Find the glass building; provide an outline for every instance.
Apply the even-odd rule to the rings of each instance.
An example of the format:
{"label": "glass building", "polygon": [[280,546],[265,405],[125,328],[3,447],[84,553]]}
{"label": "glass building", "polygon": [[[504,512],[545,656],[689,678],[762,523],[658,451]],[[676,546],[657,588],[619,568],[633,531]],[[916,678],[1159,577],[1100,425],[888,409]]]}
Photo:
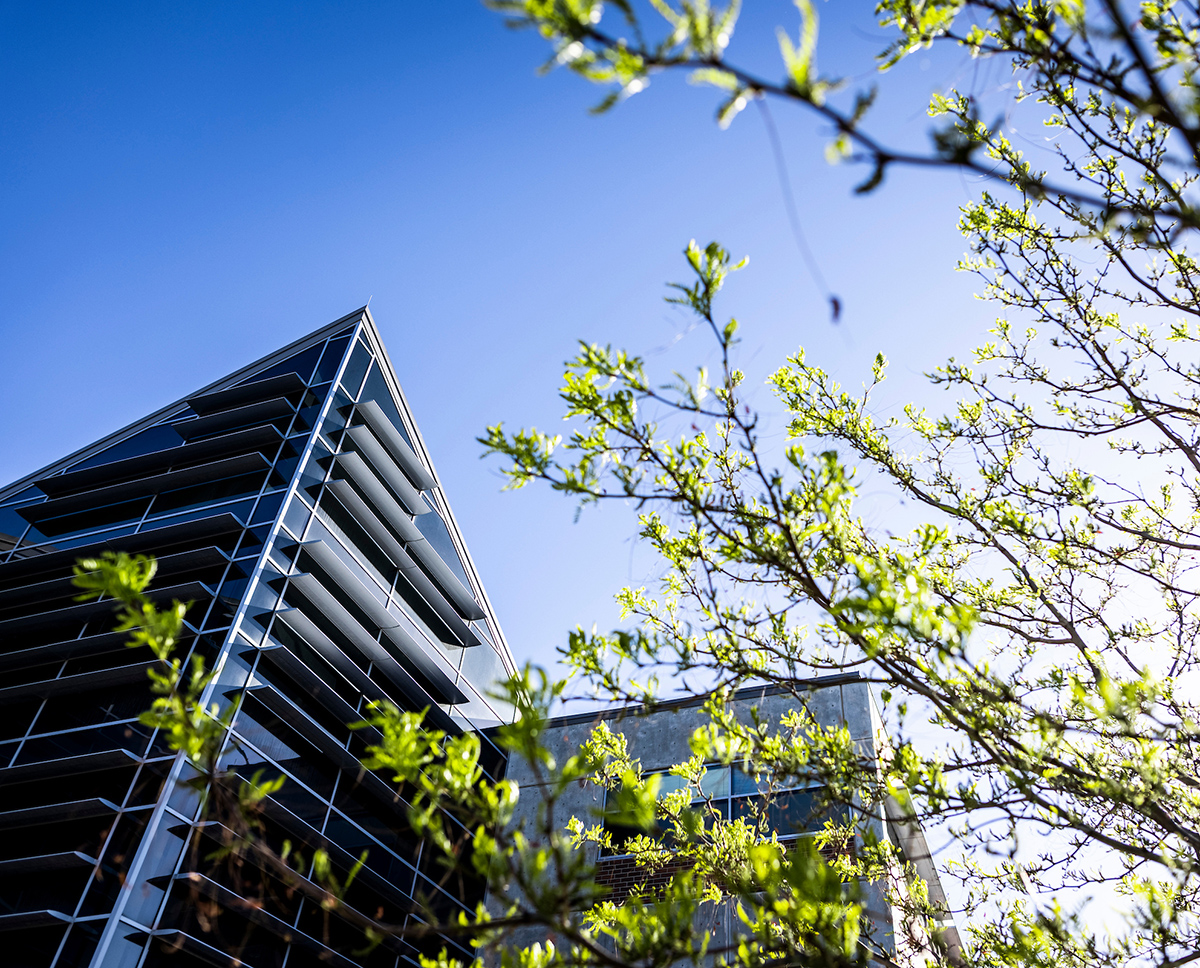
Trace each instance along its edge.
{"label": "glass building", "polygon": [[[365,954],[362,931],[324,912],[306,881],[260,908],[238,904],[239,886],[268,883],[246,871],[238,884],[214,873],[212,831],[198,824],[200,802],[180,759],[137,716],[148,707],[147,654],[126,648],[109,602],[78,603],[70,577],[75,559],[110,549],[156,555],[155,601],[192,601],[180,654],[196,652],[218,671],[208,702],[239,703],[225,762],[241,775],[286,776],[285,785],[264,803],[265,837],[276,846],[288,840],[307,856],[323,847],[342,876],[366,849],[366,863],[345,899],[354,910],[401,925],[416,917],[414,897],[447,915],[482,898],[480,886],[447,877],[405,825],[406,805],[392,785],[358,766],[370,730],[348,731],[369,701],[388,699],[402,709],[430,708],[426,721],[450,733],[493,727],[507,715],[486,692],[514,663],[370,315],[365,308],[0,491],[0,937],[6,966],[111,966],[229,964],[231,955],[250,968],[405,964],[415,950],[393,939]],[[484,736],[483,768],[495,777],[504,769],[504,757]]]}

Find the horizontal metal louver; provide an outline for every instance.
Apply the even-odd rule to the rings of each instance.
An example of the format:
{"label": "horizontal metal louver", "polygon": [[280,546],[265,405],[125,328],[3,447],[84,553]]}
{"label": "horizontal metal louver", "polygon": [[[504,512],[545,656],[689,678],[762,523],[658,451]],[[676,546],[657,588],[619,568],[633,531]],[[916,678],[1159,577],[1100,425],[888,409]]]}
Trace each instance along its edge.
{"label": "horizontal metal louver", "polygon": [[[240,911],[246,919],[284,940],[290,945],[310,952],[320,964],[340,968],[361,968],[361,963],[353,961],[271,913],[263,906],[246,904],[245,899],[203,874],[193,871],[185,871],[176,876],[181,879],[186,878],[190,889],[197,890],[225,908]],[[188,938],[212,952],[217,950],[179,931],[182,937]],[[230,957],[226,955],[217,964],[232,964]],[[185,951],[189,950],[189,944],[186,940],[179,946]],[[212,954],[205,954],[204,959],[211,962]],[[162,930],[154,932],[159,937]]]}
{"label": "horizontal metal louver", "polygon": [[382,630],[384,634],[406,657],[430,686],[434,688],[441,701],[451,704],[460,704],[467,701],[467,697],[419,642],[402,627],[398,626]]}
{"label": "horizontal metal louver", "polygon": [[436,481],[412,449],[396,429],[377,402],[370,400],[359,403],[355,408],[398,465],[403,469],[410,479],[419,490],[427,490],[436,487]]}
{"label": "horizontal metal louver", "polygon": [[49,663],[75,657],[98,655],[125,649],[130,636],[130,632],[109,632],[96,635],[56,642],[30,648],[23,648],[12,652],[0,653],[0,671]]}
{"label": "horizontal metal louver", "polygon": [[386,700],[390,697],[383,688],[368,677],[362,669],[299,608],[287,608],[276,613],[276,617],[295,635],[315,651],[357,689],[372,701]]}
{"label": "horizontal metal louver", "polygon": [[290,582],[299,589],[304,598],[330,622],[397,687],[414,709],[419,709],[431,702],[453,702],[453,696],[436,696],[424,689],[351,613],[311,574],[291,576]]}
{"label": "horizontal metal louver", "polygon": [[314,672],[285,646],[279,645],[246,650],[245,656],[257,652],[266,661],[285,675],[307,695],[328,711],[338,721],[347,724],[357,721],[362,716],[331,685]]}
{"label": "horizontal metal louver", "polygon": [[95,818],[118,813],[119,806],[104,798],[92,798],[49,805],[0,812],[0,829],[17,829],[23,827],[67,820]]}
{"label": "horizontal metal louver", "polygon": [[272,463],[256,452],[96,489],[21,508],[19,512],[25,519],[35,524],[52,518],[190,486],[267,470]]}
{"label": "horizontal metal louver", "polygon": [[179,545],[215,539],[223,536],[240,534],[244,526],[232,515],[227,512],[195,520],[139,532],[136,534],[110,538],[74,548],[17,560],[0,565],[0,583],[9,584],[27,579],[31,576],[70,571],[77,558],[101,555],[105,551],[123,550],[131,553],[158,552]]}
{"label": "horizontal metal louver", "polygon": [[203,416],[240,407],[270,398],[287,397],[299,394],[306,390],[306,383],[295,371],[265,379],[191,397],[186,401],[192,410],[199,415]]}
{"label": "horizontal metal louver", "polygon": [[362,768],[357,758],[315,721],[272,686],[263,684],[249,688],[245,695],[260,703],[315,747],[339,769],[354,772]]}
{"label": "horizontal metal louver", "polygon": [[[277,612],[277,618],[344,675],[349,682],[371,701],[389,701],[393,698],[378,684],[368,677],[301,609],[291,608]],[[462,731],[445,712],[435,705],[430,707],[426,720],[437,728],[455,734]],[[407,701],[419,703],[413,708],[418,709],[429,701],[427,696],[413,700],[412,694],[406,691],[401,693]],[[393,662],[391,656],[386,657]]]}
{"label": "horizontal metal louver", "polygon": [[74,776],[137,764],[141,759],[127,749],[111,749],[102,751],[23,764],[0,769],[0,785],[10,785],[39,780],[49,777]]}
{"label": "horizontal metal louver", "polygon": [[[337,455],[337,465],[364,493],[372,506],[405,541],[417,541],[424,540],[423,535],[405,510],[370,469],[364,460],[356,453],[349,452]],[[341,483],[333,480],[330,486]]]}
{"label": "horizontal metal louver", "polygon": [[303,550],[329,578],[333,580],[378,628],[388,628],[396,625],[400,622],[367,588],[334,551],[324,541],[311,541],[300,544]]}
{"label": "horizontal metal louver", "polygon": [[0,689],[0,706],[7,702],[32,697],[46,698],[52,696],[91,691],[139,682],[147,682],[147,670],[151,664],[150,660],[107,669],[27,683]]}
{"label": "horizontal metal louver", "polygon": [[[328,838],[269,795],[262,800],[263,815],[281,827],[294,839],[311,847],[325,849],[335,864],[347,869],[356,865],[359,857],[350,853]],[[399,886],[392,881],[383,877],[369,866],[364,866],[359,871],[358,879],[370,883],[371,887],[403,911],[411,911],[413,907],[412,898],[403,891],[411,890],[411,885]],[[392,805],[406,811],[408,806],[391,787]],[[408,862],[390,858],[395,863],[404,865],[409,873],[415,873],[415,869]],[[369,854],[368,865],[372,860]]]}
{"label": "horizontal metal louver", "polygon": [[[346,851],[268,797],[263,800],[264,814],[302,843],[326,851],[333,865],[347,871],[356,870],[355,880],[361,884],[369,882],[374,891],[389,898],[401,912],[409,913],[414,908],[411,897],[397,893],[394,885],[385,880],[368,866],[359,866],[360,857]],[[319,904],[328,898],[328,889],[301,875],[293,874],[293,884],[297,893],[308,897]],[[370,918],[342,900],[336,911],[358,930],[358,926],[370,922]],[[202,835],[208,837],[216,847],[222,845],[221,835],[227,834],[228,829],[209,821],[202,829]],[[408,955],[412,950],[402,938],[386,935],[379,943],[399,954]],[[383,783],[388,800],[386,804],[394,814],[409,806]],[[195,878],[205,876],[186,869],[174,875],[173,880],[195,883]],[[329,961],[318,951],[317,963],[324,964]],[[251,861],[262,866],[262,858],[252,857]],[[176,832],[183,833],[186,828],[174,828]],[[354,968],[360,968],[361,962],[354,962]],[[221,965],[229,964],[227,956]],[[412,866],[405,863],[405,867],[412,871]]]}
{"label": "horizontal metal louver", "polygon": [[[387,526],[379,519],[371,508],[346,481],[334,481],[327,485],[328,489],[398,568],[464,647],[480,645],[480,638],[464,621],[458,610],[449,600],[445,593],[426,576],[406,549]],[[482,617],[482,609],[472,600],[473,608],[469,617]],[[426,541],[422,536],[417,541]]]}
{"label": "horizontal metal louver", "polygon": [[[0,878],[9,875],[46,871],[65,870],[95,866],[98,860],[79,851],[65,852],[18,858],[0,861]],[[61,916],[66,919],[66,915]]]}
{"label": "horizontal metal louver", "polygon": [[173,428],[185,441],[235,428],[266,424],[278,419],[291,416],[295,411],[292,405],[285,397],[278,397],[245,406],[221,411],[201,417],[172,424]]}
{"label": "horizontal metal louver", "polygon": [[[83,604],[0,621],[0,642],[7,636],[23,634],[90,619],[113,611],[117,603],[107,599],[102,601]],[[175,599],[182,601],[194,601],[213,596],[211,590],[199,582],[190,582],[161,588],[149,588],[145,594],[155,603]]]}
{"label": "horizontal metal louver", "polygon": [[434,580],[467,619],[480,619],[485,616],[481,607],[458,579],[429,542],[425,540],[420,542],[412,542],[408,547],[414,556],[428,571]]}
{"label": "horizontal metal louver", "polygon": [[32,911],[0,915],[0,934],[8,931],[73,923],[74,919],[70,914],[51,909],[44,909]]}
{"label": "horizontal metal louver", "polygon": [[[405,508],[412,514],[429,513],[431,509],[418,490],[411,484],[406,476],[367,426],[349,427],[345,436],[353,445],[356,452],[366,459],[379,477],[383,480]],[[340,463],[343,455],[337,455]]]}
{"label": "horizontal metal louver", "polygon": [[412,636],[400,626],[400,622],[377,600],[334,551],[323,541],[303,543],[302,548],[330,578],[334,580],[375,625],[383,631],[393,643],[397,645],[443,702],[460,703],[466,700],[465,695],[454,686],[453,682]]}
{"label": "horizontal metal louver", "polygon": [[[444,593],[467,619],[484,618],[483,609],[445,563],[437,552],[357,454],[339,454],[337,460],[339,465],[368,498],[372,511],[386,521],[405,543],[406,550],[425,565]],[[351,489],[334,480],[329,486],[339,499],[348,494],[356,498]],[[356,507],[365,504],[359,498]]]}
{"label": "horizontal metal louver", "polygon": [[[16,585],[0,591],[0,609],[64,598],[71,599],[81,591],[74,583],[73,577],[62,577],[25,585]],[[229,559],[217,548],[211,546],[162,556],[157,559],[156,578],[172,577],[225,566]]]}
{"label": "horizontal metal louver", "polygon": [[235,456],[254,451],[269,451],[271,457],[284,437],[272,424],[232,433],[215,438],[99,465],[39,480],[34,484],[52,498],[147,476],[158,472],[219,458]]}

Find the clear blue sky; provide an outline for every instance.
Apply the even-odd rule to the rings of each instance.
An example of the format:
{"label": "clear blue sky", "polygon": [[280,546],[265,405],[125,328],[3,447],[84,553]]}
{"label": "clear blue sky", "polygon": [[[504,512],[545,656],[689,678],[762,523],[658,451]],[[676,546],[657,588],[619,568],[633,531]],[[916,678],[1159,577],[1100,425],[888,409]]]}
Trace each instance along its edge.
{"label": "clear blue sky", "polygon": [[[586,514],[578,525],[567,502],[542,490],[503,495],[495,463],[481,462],[475,438],[492,421],[556,427],[560,367],[579,337],[624,345],[670,369],[703,361],[710,348],[696,332],[672,344],[687,322],[661,301],[664,281],[684,277],[679,251],[689,238],[721,240],[752,263],[730,287],[723,309],[743,321],[743,361],[756,382],[799,345],[856,386],[879,349],[893,359],[894,401],[924,393],[918,374],[978,339],[992,313],[972,299],[973,282],[952,272],[963,245],[954,227],[956,209],[979,187],[955,175],[898,175],[866,200],[850,194],[861,174],[825,165],[818,125],[793,107],[775,105],[804,227],[831,287],[845,302],[844,322],[836,328],[794,248],[761,118],[749,110],[725,133],[712,124],[715,96],[666,77],[603,119],[585,113],[601,92],[564,73],[535,77],[546,50],[535,35],[511,33],[472,0],[262,3],[109,4],[8,3],[0,7],[0,119],[0,482],[9,482],[365,303],[368,298],[516,656],[548,661],[569,626],[614,621],[611,594],[621,582],[647,580],[632,550],[633,517],[618,506]],[[896,74],[878,110],[878,126],[896,140],[923,145],[927,90],[956,78],[979,84],[960,61],[919,59]],[[823,4],[822,65],[831,71],[866,72],[883,41],[866,2]],[[795,24],[794,8],[783,0],[753,0],[730,52],[778,76],[774,27]]]}

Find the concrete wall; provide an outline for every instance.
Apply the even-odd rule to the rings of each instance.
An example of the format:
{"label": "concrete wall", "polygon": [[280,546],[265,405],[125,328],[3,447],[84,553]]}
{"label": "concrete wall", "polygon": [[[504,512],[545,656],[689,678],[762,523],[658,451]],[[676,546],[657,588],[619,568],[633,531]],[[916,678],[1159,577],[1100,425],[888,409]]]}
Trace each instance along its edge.
{"label": "concrete wall", "polygon": [[[663,771],[690,758],[689,740],[694,731],[708,721],[699,701],[661,705],[651,713],[640,707],[558,718],[548,723],[544,741],[559,763],[575,754],[601,720],[615,733],[625,736],[632,759],[639,760],[644,773]],[[881,723],[867,683],[854,677],[841,676],[814,680],[802,699],[810,714],[823,726],[845,725],[867,759],[877,761],[882,735]],[[893,931],[893,913],[878,885],[864,885],[871,937],[904,956],[904,964],[922,964],[925,960],[908,940],[911,930]],[[760,718],[776,726],[783,715],[797,707],[797,697],[777,689],[753,688],[740,691],[731,705],[738,718],[749,723],[752,706],[757,708]],[[589,826],[596,823],[604,804],[605,791],[600,785],[584,781],[573,787],[557,801],[558,820],[564,824],[573,815]],[[507,776],[521,786],[521,797],[514,823],[532,828],[537,809],[542,800],[536,776],[529,764],[514,758],[509,764]],[[736,923],[730,905],[724,901],[703,912],[700,925],[714,932],[715,945],[727,940]],[[543,928],[526,928],[512,942],[520,947],[548,940]],[[894,826],[871,821],[875,834],[885,840]],[[596,848],[588,846],[589,860],[596,861]]]}

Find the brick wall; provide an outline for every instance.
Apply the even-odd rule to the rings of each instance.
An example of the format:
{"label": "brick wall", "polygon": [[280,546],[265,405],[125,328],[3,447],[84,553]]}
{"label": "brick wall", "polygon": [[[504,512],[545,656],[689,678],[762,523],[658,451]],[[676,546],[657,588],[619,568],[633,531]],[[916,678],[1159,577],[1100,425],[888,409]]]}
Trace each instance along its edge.
{"label": "brick wall", "polygon": [[[599,885],[609,888],[610,893],[604,898],[620,904],[631,896],[652,897],[659,894],[674,874],[689,869],[689,861],[675,855],[659,867],[652,869],[638,865],[632,856],[603,858],[597,863],[596,880]],[[848,856],[852,858],[856,855],[855,842],[843,844],[826,844],[820,851],[826,861],[831,863],[839,856]]]}
{"label": "brick wall", "polygon": [[669,859],[661,866],[655,869],[639,866],[633,857],[602,858],[597,866],[596,881],[602,886],[609,888],[611,892],[605,899],[620,903],[633,895],[644,897],[658,894],[674,874],[687,869],[691,865],[688,860],[676,856]]}

